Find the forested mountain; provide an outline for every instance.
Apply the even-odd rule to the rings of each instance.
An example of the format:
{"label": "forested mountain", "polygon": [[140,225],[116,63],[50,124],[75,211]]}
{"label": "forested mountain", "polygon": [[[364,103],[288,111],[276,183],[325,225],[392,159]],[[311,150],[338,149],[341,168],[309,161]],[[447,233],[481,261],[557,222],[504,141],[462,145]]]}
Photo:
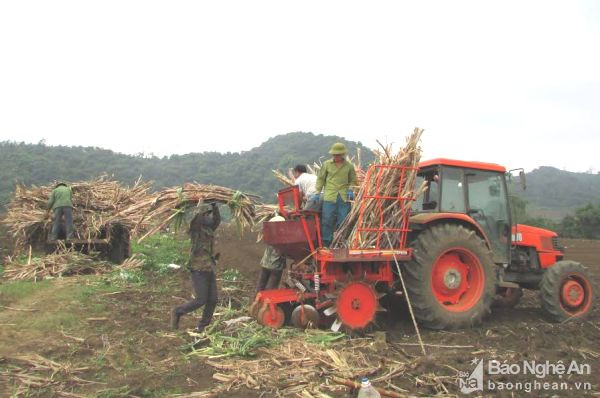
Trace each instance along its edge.
{"label": "forested mountain", "polygon": [[153,180],[157,189],[167,186],[173,186],[192,181],[221,185],[260,195],[267,201],[274,201],[274,194],[282,185],[274,178],[271,169],[285,170],[299,163],[309,163],[329,158],[328,150],[333,143],[339,141],[345,142],[351,155],[357,154],[357,148],[361,148],[362,164],[369,164],[373,159],[373,153],[360,143],[348,141],[340,137],[296,132],[277,136],[250,150],[239,153],[225,153],[209,152],[174,155],[163,158],[126,155],[99,148],[85,147],[50,146],[43,144],[30,144],[10,142],[0,142],[0,203],[5,204],[13,191],[15,181],[31,184],[46,184],[56,179],[71,181],[86,179],[107,173],[126,183],[131,183],[141,175],[147,180]]}
{"label": "forested mountain", "polygon": [[552,167],[542,166],[527,174],[527,189],[518,195],[529,202],[529,208],[532,215],[558,219],[569,213],[573,213],[575,209],[589,204],[600,204],[600,174],[582,173],[576,173],[562,170]]}
{"label": "forested mountain", "polygon": [[[126,183],[131,183],[142,174],[144,179],[155,181],[155,187],[174,186],[189,181],[222,185],[261,195],[266,202],[274,201],[274,193],[282,186],[273,176],[271,169],[284,170],[298,163],[309,163],[329,158],[327,151],[333,142],[344,141],[352,154],[356,154],[356,149],[361,148],[362,165],[368,165],[373,159],[372,152],[360,143],[348,141],[336,136],[317,135],[310,133],[296,132],[277,136],[250,150],[239,153],[227,153],[207,152],[165,157],[151,157],[126,155],[99,148],[56,146],[7,142],[0,143],[0,204],[5,204],[14,188],[15,181],[31,184],[46,184],[56,179],[71,181],[92,178],[105,172]],[[517,188],[512,191],[528,202],[528,213],[532,216],[541,216],[557,220],[588,203],[600,204],[600,174],[575,173],[544,166],[527,173],[527,188],[524,192]]]}

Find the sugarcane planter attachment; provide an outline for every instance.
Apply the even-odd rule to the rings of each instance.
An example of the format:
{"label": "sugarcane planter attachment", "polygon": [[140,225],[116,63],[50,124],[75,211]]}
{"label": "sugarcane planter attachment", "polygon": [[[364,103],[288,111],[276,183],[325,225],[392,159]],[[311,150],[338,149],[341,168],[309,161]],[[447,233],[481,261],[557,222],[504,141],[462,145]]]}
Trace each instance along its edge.
{"label": "sugarcane planter attachment", "polygon": [[[322,247],[319,212],[302,210],[298,186],[293,186],[279,191],[279,213],[286,221],[263,223],[264,242],[295,261],[286,283],[291,287],[258,292],[249,312],[262,324],[276,329],[290,323],[298,328],[329,327],[333,330],[362,331],[377,324],[377,314],[386,310],[383,298],[405,299],[408,295],[417,323],[430,329],[452,329],[472,327],[481,323],[492,311],[517,305],[524,289],[538,290],[543,311],[551,321],[560,322],[571,319],[582,319],[590,312],[593,301],[593,289],[584,265],[563,259],[565,250],[559,246],[557,233],[548,230],[519,224],[511,218],[507,181],[511,174],[498,164],[443,159],[435,159],[415,165],[378,164],[370,165],[354,205],[354,217],[346,222],[346,233],[333,248]],[[399,282],[399,271],[403,276],[406,292]],[[388,183],[391,175],[395,183]]]}

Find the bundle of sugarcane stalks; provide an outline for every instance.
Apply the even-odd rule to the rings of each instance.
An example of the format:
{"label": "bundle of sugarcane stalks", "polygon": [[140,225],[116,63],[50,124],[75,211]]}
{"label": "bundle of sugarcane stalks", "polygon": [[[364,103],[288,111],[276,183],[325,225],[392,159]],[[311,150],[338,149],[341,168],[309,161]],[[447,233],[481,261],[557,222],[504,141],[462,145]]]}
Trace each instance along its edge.
{"label": "bundle of sugarcane stalks", "polygon": [[2,277],[8,280],[41,280],[49,278],[63,277],[94,274],[99,275],[118,269],[132,271],[130,270],[140,269],[144,266],[144,261],[134,255],[128,258],[120,265],[116,265],[108,261],[102,260],[100,254],[96,252],[88,254],[81,253],[65,246],[59,242],[57,250],[53,253],[40,257],[29,258],[26,262],[20,262],[8,257]]}
{"label": "bundle of sugarcane stalks", "polygon": [[75,251],[67,250],[47,255],[43,257],[31,259],[28,263],[22,264],[15,262],[9,262],[5,267],[3,278],[10,280],[41,280],[50,277],[57,277],[88,274],[99,274],[105,272],[113,267],[113,264]]}
{"label": "bundle of sugarcane stalks", "polygon": [[[110,225],[117,224],[128,230],[141,223],[145,210],[143,206],[151,195],[149,191],[152,184],[138,179],[132,187],[127,187],[105,175],[94,180],[77,182],[70,185],[73,193],[73,208],[74,239],[82,240],[101,239],[109,239],[111,230]],[[9,231],[15,239],[15,246],[17,250],[25,248],[27,244],[46,241],[52,226],[52,221],[47,210],[47,203],[54,186],[32,186],[28,188],[19,183],[15,189],[15,194],[8,206],[8,210],[3,223],[8,226]]]}
{"label": "bundle of sugarcane stalks", "polygon": [[140,221],[140,225],[152,223],[153,227],[137,240],[140,242],[147,237],[167,227],[172,223],[179,224],[183,221],[186,210],[190,210],[202,203],[213,202],[228,205],[232,218],[238,225],[241,230],[253,226],[255,218],[255,206],[259,197],[228,188],[214,185],[207,185],[196,183],[187,183],[180,187],[167,188],[161,191],[155,196],[140,205],[148,209]]}
{"label": "bundle of sugarcane stalks", "polygon": [[385,199],[365,198],[363,216],[360,227],[370,229],[379,229],[383,218],[383,229],[401,229],[407,215],[406,208],[410,208],[412,201],[422,193],[425,185],[415,188],[416,176],[421,153],[420,140],[423,130],[416,127],[413,133],[408,137],[405,147],[394,153],[392,145],[384,145],[378,142],[382,149],[375,151],[377,157],[375,164],[387,166],[402,166],[400,167],[380,168],[374,171],[375,175],[371,176],[370,181],[364,180],[356,196],[355,205],[346,219],[334,237],[333,247],[346,247],[353,246],[356,238],[360,248],[374,248],[379,239],[381,248],[397,248],[399,241],[399,233],[389,233],[390,246],[387,235],[383,236],[376,231],[363,231],[359,233],[359,220],[364,197],[376,195],[403,199]]}

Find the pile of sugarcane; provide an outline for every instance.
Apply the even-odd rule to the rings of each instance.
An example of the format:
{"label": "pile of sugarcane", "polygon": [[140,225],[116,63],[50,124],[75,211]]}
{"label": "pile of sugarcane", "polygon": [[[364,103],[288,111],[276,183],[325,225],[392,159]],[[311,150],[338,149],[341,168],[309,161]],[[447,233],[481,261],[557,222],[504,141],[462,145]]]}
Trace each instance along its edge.
{"label": "pile of sugarcane", "polygon": [[155,233],[166,228],[172,223],[179,224],[183,221],[187,210],[192,210],[196,206],[205,203],[213,202],[228,205],[232,218],[241,229],[252,227],[255,219],[255,207],[258,197],[220,186],[195,183],[187,183],[180,187],[173,187],[162,190],[155,196],[139,205],[148,209],[140,222],[140,225],[149,223],[153,225],[143,236],[139,238],[138,242]]}
{"label": "pile of sugarcane", "polygon": [[134,255],[128,258],[121,265],[116,265],[108,261],[101,259],[100,253],[94,252],[87,254],[76,251],[59,242],[57,250],[53,253],[40,257],[29,257],[26,262],[21,262],[17,261],[11,257],[8,258],[2,277],[8,280],[42,280],[48,278],[62,277],[93,274],[100,275],[117,269],[130,271],[140,269],[144,266],[144,261]]}
{"label": "pile of sugarcane", "polygon": [[[73,193],[73,206],[74,238],[83,240],[103,238],[110,239],[111,224],[120,224],[128,230],[140,224],[146,211],[143,206],[152,195],[149,192],[152,182],[144,182],[140,179],[131,187],[125,186],[105,175],[93,180],[77,182],[70,185]],[[47,211],[47,203],[54,186],[36,186],[26,187],[19,183],[15,189],[15,194],[8,206],[8,210],[3,223],[7,225],[10,232],[15,239],[15,248],[22,249],[33,242],[46,240],[52,227],[52,221],[50,215]]]}
{"label": "pile of sugarcane", "polygon": [[91,256],[70,250],[61,251],[38,258],[33,258],[28,262],[24,264],[13,262],[6,264],[4,272],[2,276],[9,280],[41,280],[50,277],[58,277],[87,274],[100,274],[108,271],[112,269],[114,265],[95,256]]}
{"label": "pile of sugarcane", "polygon": [[[354,245],[356,238],[359,248],[370,248],[375,247],[379,236],[380,242],[380,248],[389,248],[388,235],[394,248],[398,248],[400,233],[379,234],[375,231],[366,231],[358,232],[360,215],[364,197],[376,195],[380,196],[397,197],[404,199],[404,207],[395,199],[379,199],[367,198],[364,202],[363,218],[360,227],[365,228],[380,228],[380,220],[383,219],[383,227],[391,229],[402,228],[405,218],[404,209],[411,206],[412,202],[423,190],[425,186],[415,187],[416,176],[421,153],[420,140],[423,130],[416,127],[414,131],[407,139],[406,146],[397,152],[393,150],[392,145],[383,145],[379,143],[382,149],[375,151],[376,157],[375,164],[398,166],[405,166],[403,184],[400,184],[402,169],[394,168],[375,169],[368,185],[366,180],[361,184],[355,200],[356,204],[334,237],[333,247],[349,247]],[[379,182],[379,193],[376,187]]]}

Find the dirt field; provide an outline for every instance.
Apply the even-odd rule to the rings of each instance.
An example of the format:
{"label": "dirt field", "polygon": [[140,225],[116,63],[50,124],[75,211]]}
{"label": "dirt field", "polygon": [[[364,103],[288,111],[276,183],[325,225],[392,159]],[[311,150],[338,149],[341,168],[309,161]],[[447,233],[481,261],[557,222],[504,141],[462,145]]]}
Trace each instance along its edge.
{"label": "dirt field", "polygon": [[[189,283],[184,272],[174,274],[149,280],[146,284],[121,286],[99,277],[78,277],[34,283],[24,282],[0,284],[0,396],[73,397],[77,396],[106,397],[136,396],[141,397],[157,397],[211,390],[223,385],[212,376],[218,371],[206,359],[188,355],[191,338],[185,333],[168,330],[168,315],[171,308],[189,297]],[[383,343],[381,333],[351,341],[363,348],[358,354],[374,369],[370,377],[375,378],[391,368],[399,369],[382,387],[393,389],[401,396],[459,396],[458,371],[472,372],[474,359],[493,359],[515,363],[530,360],[569,363],[573,360],[591,365],[591,375],[565,377],[549,376],[542,382],[573,382],[590,382],[590,390],[532,391],[531,396],[600,396],[600,384],[596,375],[600,373],[600,309],[596,302],[591,318],[583,323],[550,324],[542,316],[536,294],[528,291],[521,303],[513,310],[496,310],[481,328],[451,332],[420,330],[428,355],[422,355],[411,323],[407,315],[388,317],[379,323],[386,331]],[[238,268],[247,280],[222,293],[224,305],[238,306],[249,299],[263,247],[255,242],[255,236],[247,235],[240,241],[232,231],[223,231],[217,249],[222,254],[221,268]],[[566,240],[567,258],[582,262],[589,267],[596,289],[600,283],[600,241]],[[284,384],[258,390],[246,387],[220,392],[215,396],[239,397],[277,396],[276,392],[286,388]],[[495,382],[534,382],[535,376],[497,376],[488,378]],[[324,383],[330,367],[324,364],[311,372],[312,384]],[[487,390],[474,396],[523,396],[524,392],[492,391]],[[344,397],[354,396],[348,390],[338,389],[321,396]],[[183,328],[193,327],[195,319],[187,316],[182,323]],[[298,393],[292,396],[320,396]],[[259,353],[258,360],[267,355]]]}

